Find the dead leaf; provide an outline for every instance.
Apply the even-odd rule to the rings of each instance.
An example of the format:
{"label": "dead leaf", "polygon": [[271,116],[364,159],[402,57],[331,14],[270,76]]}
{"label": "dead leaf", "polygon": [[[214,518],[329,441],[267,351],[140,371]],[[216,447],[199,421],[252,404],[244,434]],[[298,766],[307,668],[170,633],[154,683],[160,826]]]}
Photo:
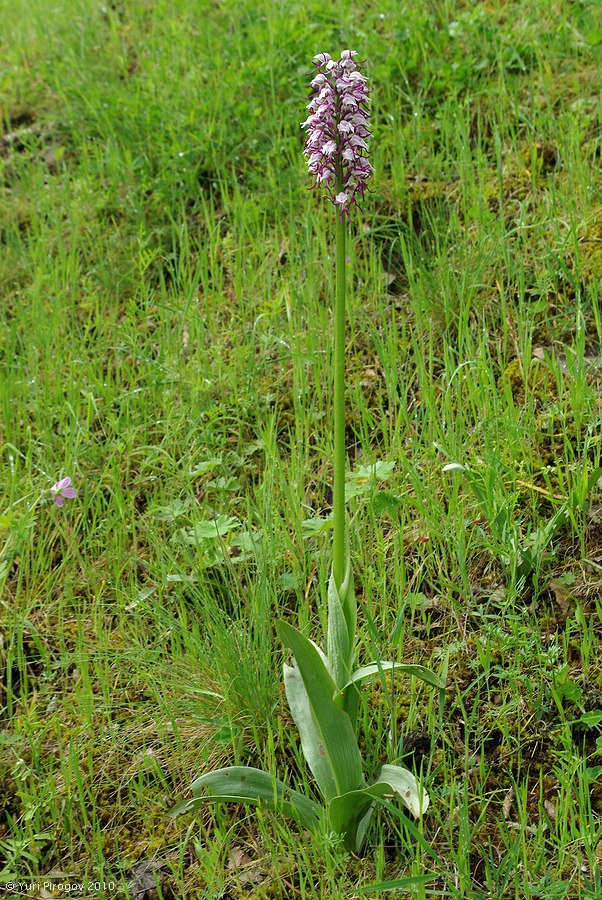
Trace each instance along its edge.
{"label": "dead leaf", "polygon": [[245,850],[239,846],[233,846],[228,855],[228,870],[244,870],[239,874],[238,879],[240,885],[257,884],[263,881],[263,877],[259,872],[251,870],[253,866],[257,866],[257,860],[253,860]]}
{"label": "dead leaf", "polygon": [[[159,894],[157,889],[157,885],[162,886],[165,878],[164,865],[162,862],[156,859],[143,860],[135,864],[127,873],[127,886],[132,898],[136,900],[158,900]],[[166,891],[162,891],[162,896],[167,897]]]}
{"label": "dead leaf", "polygon": [[555,804],[551,801],[547,799],[543,801],[543,806],[551,821],[554,821],[556,813],[556,809]]}
{"label": "dead leaf", "polygon": [[573,592],[571,588],[557,579],[551,579],[546,587],[554,594],[555,599],[563,614],[565,614],[569,611],[570,602],[573,598]]}
{"label": "dead leaf", "polygon": [[602,504],[596,503],[598,504],[591,504],[587,512],[587,517],[589,521],[593,524],[600,524],[602,521]]}
{"label": "dead leaf", "polygon": [[511,810],[512,804],[514,797],[514,790],[511,786],[504,799],[502,809],[505,821],[509,821]]}

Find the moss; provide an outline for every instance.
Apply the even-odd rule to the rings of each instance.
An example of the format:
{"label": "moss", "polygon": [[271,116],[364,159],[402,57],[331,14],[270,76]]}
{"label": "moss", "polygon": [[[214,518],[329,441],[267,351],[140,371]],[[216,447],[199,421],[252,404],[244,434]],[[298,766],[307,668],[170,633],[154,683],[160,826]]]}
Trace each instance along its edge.
{"label": "moss", "polygon": [[551,401],[557,397],[556,385],[546,364],[537,358],[532,359],[526,363],[520,358],[515,358],[508,365],[500,377],[500,387],[509,384],[514,400],[524,404],[528,397],[533,397],[540,401]]}
{"label": "moss", "polygon": [[559,164],[560,160],[558,152],[554,146],[550,144],[535,142],[536,143],[524,145],[521,149],[521,156],[525,164],[528,174],[538,176],[546,175],[555,170]]}

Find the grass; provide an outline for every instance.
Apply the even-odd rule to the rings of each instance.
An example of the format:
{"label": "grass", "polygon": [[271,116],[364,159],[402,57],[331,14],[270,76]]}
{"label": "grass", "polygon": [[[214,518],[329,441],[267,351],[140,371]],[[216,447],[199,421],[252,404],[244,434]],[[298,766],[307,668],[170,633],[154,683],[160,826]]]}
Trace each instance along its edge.
{"label": "grass", "polygon": [[[592,476],[600,466],[602,229],[600,55],[602,24],[596,3],[543,0],[357,5],[234,0],[229,4],[66,0],[51,12],[40,0],[1,1],[0,72],[0,293],[2,300],[0,407],[0,844],[3,883],[72,875],[88,884],[80,895],[105,897],[114,882],[125,897],[137,897],[146,861],[161,898],[378,896],[370,886],[431,873],[437,880],[397,891],[402,897],[592,899],[602,893],[602,568],[599,490]],[[361,860],[344,855],[335,837],[317,841],[268,813],[223,806],[172,822],[167,813],[203,769],[230,764],[262,765],[312,794],[281,688],[282,653],[272,626],[281,615],[317,636],[330,554],[333,217],[329,204],[306,191],[300,132],[309,63],[316,51],[355,47],[370,60],[374,114],[373,191],[352,224],[347,418],[353,561],[362,627],[362,659],[393,657],[449,670],[445,704],[419,682],[376,685],[364,694],[365,762],[370,773],[391,757],[424,774],[433,805],[419,826],[389,807],[374,825]],[[79,496],[58,510],[43,492],[68,473]],[[543,543],[539,537],[565,502],[568,513]],[[533,566],[517,575],[521,549],[532,550]]]}

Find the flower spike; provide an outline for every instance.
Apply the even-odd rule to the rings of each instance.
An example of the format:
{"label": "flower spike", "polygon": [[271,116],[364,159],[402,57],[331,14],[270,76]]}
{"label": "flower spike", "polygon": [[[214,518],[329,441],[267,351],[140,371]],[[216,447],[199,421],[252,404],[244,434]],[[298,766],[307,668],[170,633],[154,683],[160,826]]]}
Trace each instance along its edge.
{"label": "flower spike", "polygon": [[356,62],[357,51],[343,50],[337,62],[327,53],[320,53],[314,57],[316,72],[310,83],[311,88],[310,101],[307,107],[310,114],[301,126],[308,131],[304,152],[310,174],[315,180],[315,187],[325,185],[331,202],[340,209],[340,216],[350,215],[350,207],[363,197],[368,179],[373,168],[367,158],[368,142],[371,136],[369,104],[370,100],[366,77],[362,72],[363,63]]}

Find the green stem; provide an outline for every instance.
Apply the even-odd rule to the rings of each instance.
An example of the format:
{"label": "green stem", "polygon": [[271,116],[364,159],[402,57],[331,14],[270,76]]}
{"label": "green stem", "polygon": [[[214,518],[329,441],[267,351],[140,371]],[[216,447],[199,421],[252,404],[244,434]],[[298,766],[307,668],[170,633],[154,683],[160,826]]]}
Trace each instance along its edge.
{"label": "green stem", "polygon": [[333,559],[333,573],[337,589],[342,585],[345,574],[346,543],[345,500],[345,312],[346,287],[346,222],[344,216],[340,216],[337,226],[336,261],[336,291],[334,349],[334,475],[333,498],[334,536]]}

